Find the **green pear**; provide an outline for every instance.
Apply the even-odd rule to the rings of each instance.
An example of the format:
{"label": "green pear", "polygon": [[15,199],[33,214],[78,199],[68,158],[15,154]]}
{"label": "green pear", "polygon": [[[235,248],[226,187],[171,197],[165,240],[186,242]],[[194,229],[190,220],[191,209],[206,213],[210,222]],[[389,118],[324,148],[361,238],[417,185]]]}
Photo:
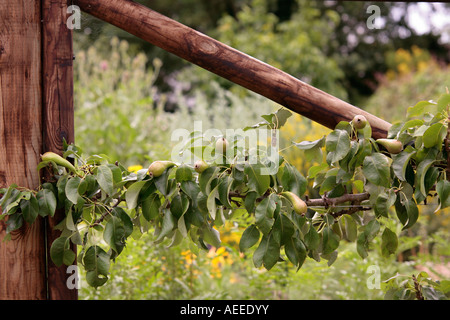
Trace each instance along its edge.
{"label": "green pear", "polygon": [[171,168],[169,167],[175,166],[175,163],[170,161],[155,161],[149,166],[148,173],[151,177],[158,177],[162,175],[166,169]]}
{"label": "green pear", "polygon": [[194,170],[199,173],[201,173],[209,167],[207,163],[206,162],[202,160],[199,160],[195,162],[194,166]]}
{"label": "green pear", "polygon": [[365,127],[368,123],[367,119],[362,115],[357,115],[353,118],[352,123],[355,129],[359,130],[365,128]]}
{"label": "green pear", "polygon": [[403,145],[400,141],[395,139],[391,139],[381,138],[382,139],[377,139],[376,142],[386,148],[387,151],[392,154],[396,154],[400,153],[403,149]]}
{"label": "green pear", "polygon": [[75,168],[70,162],[59,155],[55,153],[51,152],[45,152],[41,157],[42,161],[51,161],[55,163],[60,166],[62,166],[66,168],[74,173],[78,173],[77,172]]}
{"label": "green pear", "polygon": [[295,212],[300,215],[304,215],[307,211],[307,204],[299,197],[295,194],[289,191],[284,191],[286,192],[282,192],[281,195],[290,201],[292,205]]}
{"label": "green pear", "polygon": [[216,152],[221,154],[225,154],[229,144],[227,140],[223,137],[221,138],[219,138],[216,142]]}

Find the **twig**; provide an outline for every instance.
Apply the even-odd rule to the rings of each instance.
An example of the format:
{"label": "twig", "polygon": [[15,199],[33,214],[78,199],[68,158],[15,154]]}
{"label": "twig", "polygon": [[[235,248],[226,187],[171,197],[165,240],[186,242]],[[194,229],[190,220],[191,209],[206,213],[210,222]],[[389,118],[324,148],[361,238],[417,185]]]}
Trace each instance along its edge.
{"label": "twig", "polygon": [[[316,199],[312,199],[306,198],[305,202],[309,207],[318,206],[322,206],[327,208],[336,206],[343,203],[348,202],[352,202],[353,207],[348,210],[342,210],[347,212],[342,214],[351,214],[358,211],[363,210],[369,210],[371,209],[358,205],[362,202],[369,199],[370,194],[366,192],[355,194],[345,194],[339,197],[333,198],[329,198],[325,196],[321,198]],[[230,192],[229,194],[230,198],[245,198],[246,194],[241,194],[238,192]],[[270,192],[266,192],[264,195],[256,199],[256,202],[259,202],[270,195]]]}
{"label": "twig", "polygon": [[421,287],[417,280],[417,279],[413,274],[412,277],[412,281],[413,279],[416,295],[417,300],[424,300],[424,298],[421,291]]}
{"label": "twig", "polygon": [[103,222],[106,217],[110,214],[111,214],[113,209],[117,207],[123,199],[120,196],[117,200],[117,202],[103,213],[94,223],[89,226],[90,228],[94,227],[98,225],[102,222]]}

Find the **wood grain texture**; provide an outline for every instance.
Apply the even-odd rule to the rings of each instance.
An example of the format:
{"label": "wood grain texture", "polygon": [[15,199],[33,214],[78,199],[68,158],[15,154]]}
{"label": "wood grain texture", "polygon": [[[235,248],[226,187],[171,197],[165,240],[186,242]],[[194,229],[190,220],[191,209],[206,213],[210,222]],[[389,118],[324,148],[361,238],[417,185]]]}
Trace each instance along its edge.
{"label": "wood grain texture", "polygon": [[[63,138],[69,143],[74,142],[73,80],[73,51],[72,32],[66,25],[68,15],[67,8],[70,3],[66,0],[42,0],[42,19],[43,93],[43,144],[44,152],[50,151],[62,155],[63,149]],[[48,300],[75,300],[79,297],[76,289],[69,289],[66,284],[67,280],[72,274],[67,272],[67,265],[57,267],[48,256],[48,279]],[[58,210],[53,218],[47,217],[47,253],[53,241],[60,236],[61,232],[53,228],[66,217],[63,210]],[[76,254],[76,246],[72,244],[72,249]]]}
{"label": "wood grain texture", "polygon": [[86,0],[73,0],[74,4],[78,5],[83,11],[112,24],[144,40],[218,75],[270,99],[291,110],[332,129],[341,121],[351,121],[355,115],[360,114],[365,116],[373,128],[373,138],[385,137],[391,125],[387,122],[352,105],[303,82],[282,71],[243,53],[207,36],[156,12],[142,5],[129,0],[98,0],[94,1]]}
{"label": "wood grain texture", "polygon": [[[41,85],[41,43],[40,20],[40,1],[28,0],[0,0],[0,59],[0,188],[15,183],[23,187],[34,188],[39,184],[36,168],[39,161],[42,145],[41,108],[42,104]],[[46,299],[44,225],[42,220],[38,219],[31,227],[26,225],[19,230],[12,233],[11,242],[2,242],[5,235],[5,222],[0,223],[0,300],[7,299]]]}

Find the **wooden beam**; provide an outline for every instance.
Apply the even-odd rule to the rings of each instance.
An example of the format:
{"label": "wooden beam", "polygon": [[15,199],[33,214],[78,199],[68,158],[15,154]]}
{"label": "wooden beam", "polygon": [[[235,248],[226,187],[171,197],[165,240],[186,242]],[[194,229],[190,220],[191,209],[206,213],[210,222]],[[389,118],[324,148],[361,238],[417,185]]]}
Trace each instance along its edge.
{"label": "wooden beam", "polygon": [[371,114],[301,81],[282,71],[230,47],[216,40],[130,0],[74,0],[73,3],[77,5],[85,12],[114,25],[140,38],[199,66],[276,102],[283,106],[329,128],[334,128],[341,120],[350,121],[357,114],[365,115],[372,127],[374,138],[385,137],[390,127],[389,123]]}
{"label": "wooden beam", "polygon": [[[41,75],[41,18],[40,1],[28,0],[20,1],[0,0],[0,59],[0,189],[14,183],[20,186],[31,188],[35,188],[39,185],[38,176],[36,169],[42,149],[42,127],[41,118],[42,112]],[[20,229],[11,233],[11,240],[7,242],[2,241],[5,235],[5,221],[0,222],[0,300],[9,299],[46,299],[45,243],[44,238],[45,227],[42,219],[38,218],[31,226],[26,224]]]}
{"label": "wooden beam", "polygon": [[[63,149],[63,138],[69,143],[74,142],[74,120],[73,97],[73,52],[72,31],[67,26],[67,8],[71,1],[65,0],[42,0],[42,20],[43,94],[43,146],[44,152],[51,151],[62,155]],[[47,269],[48,277],[48,300],[74,300],[78,298],[77,288],[68,288],[67,283],[68,277],[72,276],[72,272],[67,273],[67,266],[56,267],[48,255],[47,259],[48,263]],[[53,218],[48,216],[47,223],[47,253],[54,240],[60,236],[61,232],[53,228],[65,218],[64,210],[58,210]],[[76,246],[72,243],[72,249],[76,254]]]}

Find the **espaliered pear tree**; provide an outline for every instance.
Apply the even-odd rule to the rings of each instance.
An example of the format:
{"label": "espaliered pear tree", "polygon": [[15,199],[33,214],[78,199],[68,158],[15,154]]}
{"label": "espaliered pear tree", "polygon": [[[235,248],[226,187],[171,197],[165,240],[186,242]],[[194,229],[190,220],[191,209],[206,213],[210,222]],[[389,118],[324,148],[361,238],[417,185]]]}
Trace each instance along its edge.
{"label": "espaliered pear tree", "polygon": [[[112,260],[122,253],[129,237],[135,233],[152,233],[155,242],[175,246],[188,237],[199,250],[221,245],[219,229],[228,220],[239,219],[242,215],[251,217],[240,240],[239,249],[252,254],[255,267],[263,267],[269,270],[277,263],[290,263],[299,270],[307,258],[319,261],[325,258],[330,266],[337,258],[341,241],[353,242],[361,258],[367,258],[374,238],[381,236],[381,249],[384,256],[395,254],[398,246],[398,234],[389,227],[392,218],[402,224],[403,230],[411,228],[419,218],[418,203],[429,203],[428,198],[434,199],[435,212],[450,206],[450,189],[448,160],[450,156],[450,136],[448,128],[450,95],[445,93],[437,102],[421,102],[409,109],[407,121],[392,125],[387,138],[402,144],[395,149],[373,138],[370,124],[362,125],[358,118],[349,122],[342,121],[327,135],[315,141],[305,141],[294,144],[303,150],[323,156],[323,162],[310,168],[306,178],[280,155],[278,169],[268,174],[263,169],[271,167],[270,158],[254,156],[266,152],[265,146],[246,148],[239,145],[240,136],[227,137],[226,162],[223,145],[199,135],[194,139],[200,139],[204,151],[208,148],[215,149],[208,157],[192,163],[180,163],[164,160],[152,163],[148,169],[130,172],[120,164],[97,155],[83,157],[79,147],[65,144],[64,157],[45,153],[39,168],[47,171],[47,179],[35,191],[14,185],[1,190],[0,206],[3,210],[1,218],[7,217],[7,231],[11,232],[21,227],[23,223],[33,223],[38,216],[52,216],[58,208],[65,211],[65,218],[58,226],[62,235],[52,243],[50,253],[55,265],[72,264],[75,256],[69,245],[80,246],[78,261],[86,270],[86,281],[95,288],[107,282]],[[262,127],[277,131],[290,115],[284,108],[272,114],[263,116],[264,121],[245,129],[252,130]],[[322,196],[314,199],[307,196],[311,187]],[[187,143],[184,152],[192,150]],[[73,167],[64,158],[73,160]]]}

